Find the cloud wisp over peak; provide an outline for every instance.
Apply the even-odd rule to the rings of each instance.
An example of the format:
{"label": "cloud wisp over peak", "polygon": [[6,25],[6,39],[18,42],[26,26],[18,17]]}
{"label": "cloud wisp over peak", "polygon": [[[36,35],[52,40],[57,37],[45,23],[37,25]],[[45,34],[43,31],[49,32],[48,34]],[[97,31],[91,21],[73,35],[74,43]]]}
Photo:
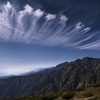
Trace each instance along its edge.
{"label": "cloud wisp over peak", "polygon": [[87,26],[80,21],[76,22],[77,23],[68,24],[68,22],[70,18],[65,15],[46,13],[48,12],[43,11],[40,9],[35,9],[28,4],[26,4],[23,8],[23,10],[19,11],[14,8],[14,4],[12,4],[9,2],[8,2],[5,4],[0,5],[0,42],[8,42],[29,43],[35,45],[41,45],[54,46],[69,47],[81,49],[87,49],[96,50],[100,50],[100,39],[96,36],[100,33],[98,32],[91,32],[91,27]]}

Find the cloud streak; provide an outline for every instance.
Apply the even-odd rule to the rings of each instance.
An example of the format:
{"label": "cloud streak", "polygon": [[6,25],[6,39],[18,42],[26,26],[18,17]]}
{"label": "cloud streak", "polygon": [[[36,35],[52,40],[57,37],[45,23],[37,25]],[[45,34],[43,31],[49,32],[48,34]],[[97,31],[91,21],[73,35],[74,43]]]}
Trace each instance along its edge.
{"label": "cloud streak", "polygon": [[85,26],[82,22],[78,22],[74,24],[69,25],[67,24],[70,18],[69,18],[65,15],[52,14],[48,13],[45,12],[40,9],[34,10],[34,8],[29,5],[28,4],[23,7],[23,10],[19,11],[14,8],[14,5],[9,2],[5,3],[7,4],[0,5],[0,11],[1,9],[0,16],[0,41],[3,42],[14,42],[29,43],[35,45],[40,45],[55,46],[68,47],[82,49],[100,50],[100,38],[95,36],[98,35],[100,36],[99,33],[94,32],[90,33],[91,27]]}

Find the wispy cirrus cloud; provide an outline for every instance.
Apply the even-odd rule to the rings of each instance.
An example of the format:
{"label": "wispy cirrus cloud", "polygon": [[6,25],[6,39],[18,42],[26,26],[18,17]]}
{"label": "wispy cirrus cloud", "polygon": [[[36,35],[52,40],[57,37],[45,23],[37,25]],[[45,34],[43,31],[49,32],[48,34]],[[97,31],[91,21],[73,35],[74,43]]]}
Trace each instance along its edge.
{"label": "wispy cirrus cloud", "polygon": [[9,2],[7,2],[7,3],[0,6],[0,41],[3,42],[17,42],[28,43],[38,45],[56,46],[69,47],[81,49],[89,49],[100,50],[100,39],[96,35],[100,33],[94,32],[90,33],[91,27],[90,27],[85,26],[82,22],[76,22],[78,23],[69,25],[67,24],[70,18],[69,18],[65,15],[52,14],[48,13],[45,12],[40,9],[34,10],[34,8],[29,5],[28,4],[23,7],[23,10],[19,11],[14,8],[14,4],[12,4]]}
{"label": "wispy cirrus cloud", "polygon": [[100,40],[96,40],[98,41],[92,42],[78,47],[81,49],[91,49],[96,50],[100,50]]}
{"label": "wispy cirrus cloud", "polygon": [[56,18],[56,15],[51,14],[47,14],[47,16],[45,17],[47,20],[51,20]]}

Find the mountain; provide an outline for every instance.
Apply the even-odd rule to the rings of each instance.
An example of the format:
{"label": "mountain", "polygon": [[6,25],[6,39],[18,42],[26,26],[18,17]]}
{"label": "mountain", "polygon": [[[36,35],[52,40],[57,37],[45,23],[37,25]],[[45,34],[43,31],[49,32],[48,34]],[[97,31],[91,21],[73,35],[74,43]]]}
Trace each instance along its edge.
{"label": "mountain", "polygon": [[92,85],[92,86],[80,88],[76,89],[72,91],[68,91],[68,92],[64,89],[57,90],[59,91],[56,93],[52,92],[52,93],[39,94],[27,96],[23,96],[23,94],[19,97],[13,98],[9,96],[7,97],[9,98],[1,99],[0,100],[100,100],[100,82],[97,83]]}
{"label": "mountain", "polygon": [[37,73],[41,74],[40,73],[42,74],[49,73],[55,70],[59,70],[63,68],[63,67],[68,65],[72,63],[72,62],[67,63],[69,62],[64,62],[66,63],[62,63],[58,65],[55,67],[50,68],[43,70],[38,71]]}
{"label": "mountain", "polygon": [[[37,93],[42,93],[55,92],[59,91],[57,90],[62,88],[66,89],[68,92],[68,90],[72,90],[76,89],[80,87],[84,87],[89,86],[100,81],[100,59],[98,58],[92,58],[86,57],[82,59],[77,59],[77,60],[68,64],[67,62],[65,63],[63,63],[55,67],[54,70],[50,69],[45,70],[39,73],[23,76],[17,76],[4,79],[0,79],[0,98],[3,98],[8,96],[9,95],[13,96],[11,97],[16,97],[20,96],[20,94],[24,93],[24,95],[31,95]],[[58,69],[58,70],[55,69],[59,68]]]}
{"label": "mountain", "polygon": [[9,78],[10,77],[14,77],[16,75],[10,75],[8,76],[1,76],[0,79]]}

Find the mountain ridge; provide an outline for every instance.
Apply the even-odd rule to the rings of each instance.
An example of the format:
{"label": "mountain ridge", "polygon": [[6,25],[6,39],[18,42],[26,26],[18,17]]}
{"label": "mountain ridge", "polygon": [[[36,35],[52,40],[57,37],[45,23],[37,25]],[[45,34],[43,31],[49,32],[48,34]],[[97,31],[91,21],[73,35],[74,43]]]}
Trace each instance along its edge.
{"label": "mountain ridge", "polygon": [[16,97],[20,96],[20,94],[24,93],[24,95],[32,95],[37,93],[41,94],[42,93],[57,92],[59,88],[60,89],[63,88],[67,90],[73,90],[78,88],[83,87],[89,86],[100,81],[100,59],[98,58],[88,58],[86,57],[82,59],[78,59],[73,62],[69,63],[71,64],[66,63],[68,65],[65,65],[65,63],[60,64],[60,65],[64,66],[62,68],[58,70],[54,70],[42,73],[37,73],[32,75],[20,76],[11,77],[6,79],[0,79],[0,98],[3,98],[9,96],[7,95],[12,95],[12,97]]}

